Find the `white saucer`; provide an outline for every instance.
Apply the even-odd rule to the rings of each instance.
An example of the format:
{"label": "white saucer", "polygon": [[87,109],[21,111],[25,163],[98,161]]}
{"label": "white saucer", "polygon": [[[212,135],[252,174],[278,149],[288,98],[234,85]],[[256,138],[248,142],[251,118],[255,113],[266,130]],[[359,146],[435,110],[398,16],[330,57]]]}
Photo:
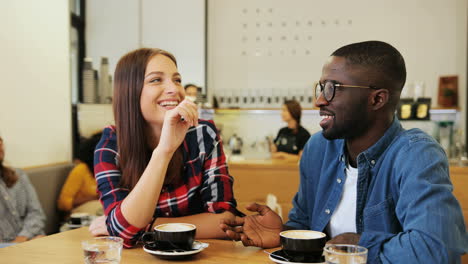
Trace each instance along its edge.
{"label": "white saucer", "polygon": [[143,248],[145,252],[158,256],[163,257],[169,258],[174,257],[187,256],[196,254],[202,251],[209,246],[209,245],[210,244],[197,241],[194,241],[192,249],[193,250],[180,252],[175,252],[155,250],[150,249],[145,246]]}
{"label": "white saucer", "polygon": [[277,255],[282,256],[281,250],[278,250],[270,253],[269,254],[269,259],[276,263],[283,264],[327,264],[324,262],[309,262],[305,263],[299,262],[293,262],[281,259],[281,258],[275,256]]}

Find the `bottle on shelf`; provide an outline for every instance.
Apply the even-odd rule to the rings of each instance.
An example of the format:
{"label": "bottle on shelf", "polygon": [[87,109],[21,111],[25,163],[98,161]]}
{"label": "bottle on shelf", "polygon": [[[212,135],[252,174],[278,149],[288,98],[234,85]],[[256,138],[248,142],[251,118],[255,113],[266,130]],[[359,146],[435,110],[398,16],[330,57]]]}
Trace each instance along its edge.
{"label": "bottle on shelf", "polygon": [[88,57],[84,58],[82,74],[83,96],[83,103],[96,103],[97,96],[96,92],[95,79],[93,67],[92,62],[92,58]]}
{"label": "bottle on shelf", "polygon": [[101,57],[100,73],[98,82],[99,84],[99,93],[100,97],[99,102],[102,103],[110,103],[112,100],[111,88],[109,80],[109,65],[108,58],[106,57]]}

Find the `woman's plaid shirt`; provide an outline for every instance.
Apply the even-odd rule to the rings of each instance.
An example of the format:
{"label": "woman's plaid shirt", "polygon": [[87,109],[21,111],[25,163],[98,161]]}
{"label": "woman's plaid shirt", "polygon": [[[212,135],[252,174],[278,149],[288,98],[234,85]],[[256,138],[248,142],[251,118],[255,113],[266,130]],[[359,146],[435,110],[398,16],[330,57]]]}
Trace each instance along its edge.
{"label": "woman's plaid shirt", "polygon": [[[183,181],[175,185],[163,185],[154,217],[176,217],[196,214],[205,212],[218,213],[229,211],[237,215],[236,202],[233,195],[233,178],[229,175],[221,140],[212,121],[200,120],[198,126],[189,129],[183,142],[184,168]],[[122,213],[120,206],[123,200],[128,194],[130,190],[120,187],[121,173],[118,163],[119,156],[117,146],[116,130],[114,126],[109,126],[104,129],[102,138],[96,147],[94,158],[94,171],[100,197],[107,219],[107,228],[110,235],[123,237],[125,247],[131,247],[137,242],[146,228],[138,228],[128,223]]]}

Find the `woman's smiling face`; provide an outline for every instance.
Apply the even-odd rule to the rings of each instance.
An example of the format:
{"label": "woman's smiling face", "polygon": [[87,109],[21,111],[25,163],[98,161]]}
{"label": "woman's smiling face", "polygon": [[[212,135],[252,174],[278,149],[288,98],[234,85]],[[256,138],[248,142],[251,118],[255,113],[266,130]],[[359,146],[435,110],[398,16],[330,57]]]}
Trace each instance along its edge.
{"label": "woman's smiling face", "polygon": [[183,100],[185,96],[180,73],[178,72],[176,64],[169,57],[159,54],[152,57],[148,63],[145,72],[144,83],[140,98],[140,106],[142,115],[148,124],[153,125],[162,125],[166,111],[174,108]]}

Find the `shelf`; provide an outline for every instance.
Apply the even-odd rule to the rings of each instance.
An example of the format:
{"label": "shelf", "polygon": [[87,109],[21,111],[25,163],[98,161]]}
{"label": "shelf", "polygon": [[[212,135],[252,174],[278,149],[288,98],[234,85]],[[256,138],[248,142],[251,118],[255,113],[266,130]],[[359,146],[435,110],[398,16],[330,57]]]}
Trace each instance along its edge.
{"label": "shelf", "polygon": [[[241,108],[237,109],[227,108],[219,108],[215,110],[215,114],[220,115],[239,115],[262,114],[280,114],[281,110],[280,108]],[[434,121],[456,121],[460,113],[459,109],[453,108],[448,109],[442,108],[435,108],[430,110],[431,120]],[[303,108],[303,115],[319,115],[319,108]],[[418,121],[416,120],[408,120],[411,121]]]}
{"label": "shelf", "polygon": [[[217,108],[216,110],[215,108],[215,113],[223,114],[240,113],[257,113],[274,112],[281,111],[281,108]],[[431,114],[455,114],[459,112],[459,109],[455,108],[433,108],[429,110]],[[318,113],[320,109],[316,108],[303,108],[303,112],[308,113]]]}

